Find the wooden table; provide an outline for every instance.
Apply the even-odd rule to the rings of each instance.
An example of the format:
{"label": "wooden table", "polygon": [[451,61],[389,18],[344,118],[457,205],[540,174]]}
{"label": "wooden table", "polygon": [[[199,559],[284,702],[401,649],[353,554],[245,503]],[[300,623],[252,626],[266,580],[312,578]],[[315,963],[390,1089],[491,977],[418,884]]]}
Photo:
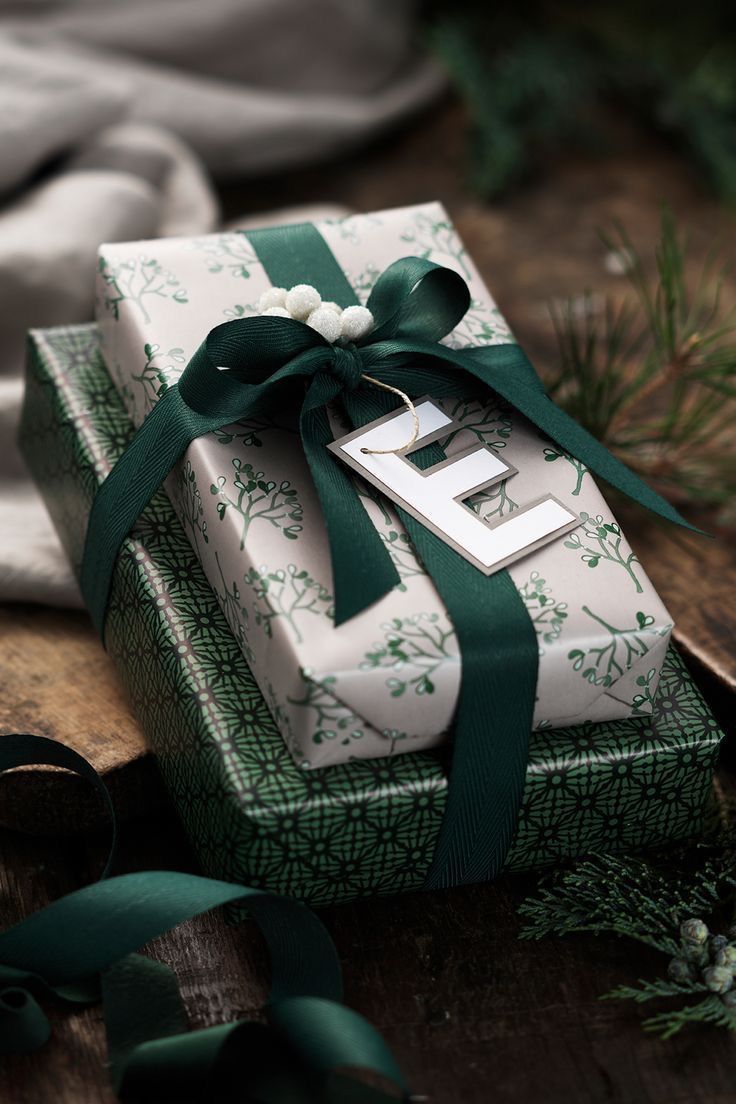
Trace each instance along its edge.
{"label": "wooden table", "polygon": [[[543,1101],[547,1104],[728,1104],[735,1099],[736,1041],[716,1030],[693,1030],[664,1044],[642,1034],[637,1008],[597,998],[615,985],[660,972],[660,956],[620,940],[582,937],[533,944],[518,942],[517,904],[536,881],[519,877],[487,885],[333,907],[323,913],[345,966],[347,1001],[381,1029],[414,1088],[434,1104]],[[732,221],[700,192],[679,159],[637,135],[622,133],[619,148],[600,160],[566,160],[507,202],[489,207],[468,196],[462,184],[462,116],[452,103],[369,150],[340,163],[225,190],[224,203],[229,214],[306,201],[329,200],[366,210],[436,198],[444,200],[519,338],[541,364],[554,350],[545,302],[590,287],[618,292],[622,281],[606,272],[596,228],[619,216],[644,249],[654,241],[659,203],[663,198],[692,224],[696,254],[734,237]],[[84,615],[10,607],[0,612],[0,678],[4,684],[0,729],[32,729],[86,747],[90,743],[103,758],[124,747],[137,768],[124,777],[112,769],[117,801],[127,814],[147,809],[124,826],[119,871],[164,867],[197,870],[174,812],[167,804],[111,668]],[[650,532],[640,534],[648,567],[680,625],[680,637],[711,700],[728,721],[735,687],[734,614],[723,599],[736,579],[736,562],[728,544],[719,545],[710,571],[697,555],[683,570],[681,558]],[[228,927],[220,915],[208,915],[157,941],[149,950],[176,967],[194,1027],[256,1012],[266,993],[264,952],[251,926]],[[78,1013],[54,1012],[54,1038],[40,1054],[7,1060],[0,1072],[0,1100],[18,1104],[103,1104],[114,1099],[106,1083],[103,1030],[97,1009]],[[0,830],[0,922],[4,925],[97,875],[103,860],[107,831],[99,827],[88,833],[46,839]],[[51,789],[41,802],[54,820],[94,819],[95,807],[81,808],[76,795]],[[0,782],[0,804],[7,819],[28,819],[31,784],[18,791],[18,776]]]}

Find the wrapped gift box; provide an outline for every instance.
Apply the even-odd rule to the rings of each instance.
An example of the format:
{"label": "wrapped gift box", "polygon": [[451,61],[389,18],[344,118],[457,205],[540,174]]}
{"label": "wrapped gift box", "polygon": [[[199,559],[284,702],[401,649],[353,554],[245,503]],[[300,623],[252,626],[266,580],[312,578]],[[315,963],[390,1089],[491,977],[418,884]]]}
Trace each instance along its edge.
{"label": "wrapped gift box", "polygon": [[[169,496],[296,762],[305,767],[426,749],[444,742],[454,715],[460,681],[460,658],[455,632],[431,579],[424,573],[392,505],[358,481],[365,507],[397,565],[402,585],[349,623],[334,627],[330,558],[322,515],[289,410],[274,418],[233,426],[194,441],[166,484]],[[468,398],[441,405],[464,428],[445,443],[448,457],[479,439],[497,450],[519,473],[472,500],[481,517],[496,521],[548,490],[583,519],[582,526],[508,567],[538,633],[540,658],[534,728],[558,728],[650,712],[673,623],[589,473],[512,410]],[[271,283],[247,238],[235,232],[194,239],[173,239],[102,246],[96,294],[102,351],[111,375],[134,423],[139,425],[164,389],[175,381],[210,329],[224,320],[255,314],[257,299]],[[320,231],[356,291],[365,299],[379,272],[398,258],[415,253],[458,271],[471,287],[472,307],[447,342],[458,346],[511,341],[507,326],[440,204],[430,204],[317,224]]]}
{"label": "wrapped gift box", "polygon": [[[206,873],[294,894],[317,904],[420,888],[430,862],[446,799],[445,756],[441,749],[304,771],[294,763],[271,716],[280,704],[272,698],[269,710],[166,494],[159,492],[120,551],[107,624],[107,643]],[[660,689],[651,716],[536,732],[532,736],[523,805],[507,865],[513,871],[548,864],[593,849],[628,849],[688,836],[698,830],[707,801],[721,733],[676,652],[671,647],[663,664]],[[131,436],[132,426],[101,359],[97,330],[91,325],[35,332],[29,344],[28,381],[21,436],[23,450],[75,569],[79,568],[88,512],[94,492]],[[639,685],[645,693],[648,671]]]}

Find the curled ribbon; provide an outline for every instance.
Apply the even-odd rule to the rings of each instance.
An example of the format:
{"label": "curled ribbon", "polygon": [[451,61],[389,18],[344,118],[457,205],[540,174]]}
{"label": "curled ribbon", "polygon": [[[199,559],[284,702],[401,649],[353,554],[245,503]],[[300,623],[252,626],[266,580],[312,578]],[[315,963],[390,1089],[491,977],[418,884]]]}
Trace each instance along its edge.
{"label": "curled ribbon", "polygon": [[[109,878],[115,854],[115,815],[105,783],[89,762],[71,748],[47,738],[28,734],[10,734],[0,737],[0,771],[29,764],[52,764],[73,771],[92,782],[112,817],[113,841],[101,880],[49,904],[0,934],[0,1055],[34,1052],[48,1040],[51,1028],[40,1002],[44,997],[82,1006],[103,1001],[111,1077],[117,1094],[143,1101],[206,1099],[232,1099],[233,1089],[265,1104],[281,1104],[286,1099],[312,1104],[367,1104],[410,1099],[403,1078],[381,1036],[360,1016],[342,1004],[342,977],[334,945],[319,919],[300,902],[259,889],[173,871],[146,871]],[[175,976],[166,965],[134,953],[143,945],[186,920],[219,906],[236,904],[247,909],[265,937],[271,964],[271,986],[263,1024],[241,1021],[189,1032]],[[390,1092],[372,1088],[340,1071],[366,1069],[391,1086]]]}

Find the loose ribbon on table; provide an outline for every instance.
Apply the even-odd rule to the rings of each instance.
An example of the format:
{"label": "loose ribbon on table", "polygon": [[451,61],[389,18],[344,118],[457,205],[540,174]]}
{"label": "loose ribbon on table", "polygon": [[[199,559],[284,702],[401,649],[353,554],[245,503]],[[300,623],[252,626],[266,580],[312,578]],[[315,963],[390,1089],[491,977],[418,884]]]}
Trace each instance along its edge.
{"label": "loose ribbon on table", "polygon": [[[403,1078],[382,1038],[362,1017],[341,1004],[341,972],[334,945],[319,919],[299,902],[258,889],[178,872],[152,870],[109,878],[115,850],[115,816],[105,783],[89,762],[72,749],[47,738],[26,734],[0,736],[0,771],[30,764],[52,764],[76,772],[92,782],[112,815],[113,841],[101,880],[51,903],[0,935],[0,1055],[34,1052],[48,1040],[51,1028],[38,998],[52,998],[80,1006],[103,1000],[111,1076],[117,1094],[139,1100],[245,1099],[267,1104],[378,1104],[410,1099]],[[176,978],[167,965],[134,953],[143,945],[186,920],[223,904],[243,906],[261,929],[269,951],[272,982],[263,1023],[242,1021],[189,1032]],[[345,1072],[362,1068],[392,1087],[386,1091],[359,1081]]]}
{"label": "loose ribbon on table", "polygon": [[[459,273],[415,256],[392,263],[377,280],[367,303],[376,327],[358,343],[334,346],[306,324],[282,317],[251,317],[222,324],[211,330],[179,378],[160,398],[97,493],[91,511],[81,576],[82,592],[98,629],[102,634],[112,574],[119,547],[146,504],[193,439],[228,424],[298,403],[300,437],[322,508],[330,546],[337,626],[385,596],[400,580],[389,553],[361,503],[351,476],[325,446],[332,440],[326,406],[337,399],[356,428],[395,408],[396,400],[365,380],[366,375],[412,396],[459,397],[474,393],[505,400],[560,446],[624,494],[668,520],[690,527],[678,512],[549,399],[531,363],[516,343],[455,349],[440,343],[461,321],[470,303],[470,291]],[[402,510],[403,523],[438,590],[456,630],[462,662],[447,805],[427,887],[493,878],[502,866],[516,823],[523,789],[537,678],[538,650],[534,630],[523,603],[506,570],[487,577]],[[319,231],[310,224],[246,232],[273,284],[286,287],[308,280],[327,298],[344,307],[359,301]],[[436,445],[415,458],[420,465],[437,459]]]}

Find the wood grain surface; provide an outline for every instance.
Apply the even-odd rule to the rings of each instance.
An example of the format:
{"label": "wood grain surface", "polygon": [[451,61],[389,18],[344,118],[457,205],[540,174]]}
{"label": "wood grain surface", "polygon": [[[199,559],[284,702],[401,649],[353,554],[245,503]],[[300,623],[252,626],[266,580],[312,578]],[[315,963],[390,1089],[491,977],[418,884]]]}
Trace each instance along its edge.
{"label": "wood grain surface", "polygon": [[[19,606],[0,606],[0,731],[35,732],[62,741],[86,756],[105,777],[120,816],[124,818],[146,811],[162,801],[163,789],[152,757],[121,688],[114,667],[104,651],[86,613]],[[49,767],[28,767],[0,776],[0,824],[37,833],[77,831],[104,820],[104,811],[90,792],[87,784],[68,772]]]}
{"label": "wood grain surface", "polygon": [[[735,1098],[736,1040],[715,1030],[698,1029],[662,1044],[641,1032],[642,1009],[597,998],[611,986],[658,974],[663,964],[655,953],[615,939],[580,937],[529,944],[518,941],[516,906],[535,880],[514,878],[488,885],[358,903],[329,909],[323,914],[344,962],[347,1000],[382,1030],[416,1091],[433,1104],[542,1101],[551,1104],[730,1104]],[[451,102],[357,156],[328,166],[224,189],[225,214],[252,213],[279,205],[328,200],[367,210],[437,198],[444,201],[517,335],[539,365],[551,362],[554,346],[547,301],[591,288],[620,295],[623,281],[607,272],[596,228],[619,216],[644,250],[656,239],[659,204],[665,199],[691,228],[695,256],[703,256],[714,240],[733,251],[734,221],[701,193],[681,162],[654,142],[622,127],[616,148],[597,160],[569,159],[550,164],[546,176],[502,204],[487,206],[468,196],[463,181],[464,118]],[[117,684],[114,672],[84,615],[10,607],[0,612],[0,729],[41,732],[69,742],[120,783],[114,797],[123,814],[159,808],[126,823],[118,871],[148,868],[197,869],[174,813],[156,787],[155,773]],[[726,721],[733,714],[736,557],[732,540],[699,541],[688,551],[666,531],[641,525],[633,536],[642,560],[678,623],[678,637]],[[263,950],[249,925],[233,928],[211,914],[157,941],[150,951],[177,968],[194,1027],[256,1012],[266,992]],[[106,1104],[113,1101],[104,1072],[104,1038],[98,1011],[54,1014],[55,1037],[39,1055],[8,1060],[0,1070],[0,1101],[12,1104]],[[97,875],[103,860],[107,831],[101,826],[81,836],[40,839],[0,829],[0,922],[6,924]],[[48,772],[41,790],[37,771],[30,780],[17,771],[0,784],[0,821],[41,828],[93,817],[94,807],[83,813],[78,787],[63,772]]]}
{"label": "wood grain surface", "polygon": [[632,544],[660,594],[676,620],[675,636],[681,649],[687,657],[695,660],[730,693],[736,693],[736,534],[714,529],[711,539],[683,533],[674,534],[658,526],[649,528],[635,524],[626,528],[632,532]]}

